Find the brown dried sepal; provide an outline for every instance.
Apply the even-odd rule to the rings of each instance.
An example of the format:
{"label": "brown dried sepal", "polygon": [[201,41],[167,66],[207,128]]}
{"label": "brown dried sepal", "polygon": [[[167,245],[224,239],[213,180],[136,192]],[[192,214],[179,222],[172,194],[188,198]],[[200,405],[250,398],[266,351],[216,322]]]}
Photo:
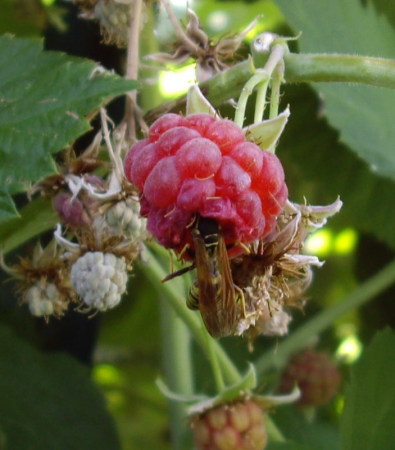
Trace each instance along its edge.
{"label": "brown dried sepal", "polygon": [[210,39],[201,27],[198,16],[192,10],[188,9],[187,13],[188,23],[185,28],[185,34],[175,45],[175,49],[173,53],[158,53],[149,55],[147,59],[166,64],[170,63],[177,64],[182,64],[189,58],[193,58],[196,62],[196,72],[198,82],[206,81],[214,75],[226,69],[236,58],[236,52],[248,32],[252,29],[256,22],[256,19],[252,22],[242,31],[232,37],[227,37],[214,42]]}
{"label": "brown dried sepal", "polygon": [[79,250],[76,252],[70,252],[67,257],[72,265],[80,256],[88,252],[95,252],[110,253],[120,258],[124,258],[129,270],[132,268],[132,263],[139,255],[141,247],[139,241],[133,239],[129,240],[125,240],[124,236],[109,233],[103,222],[99,227],[85,228],[75,230],[74,233],[79,244]]}
{"label": "brown dried sepal", "polygon": [[101,135],[98,135],[86,149],[78,156],[72,148],[67,149],[62,155],[61,161],[57,166],[58,173],[47,177],[34,185],[29,191],[28,194],[32,196],[37,193],[46,197],[52,197],[61,191],[67,189],[67,183],[66,176],[71,174],[72,175],[80,176],[86,174],[90,174],[100,167],[106,166],[106,163],[100,160],[98,156],[100,148]]}
{"label": "brown dried sepal", "polygon": [[20,258],[19,263],[12,266],[7,266],[2,257],[0,261],[1,267],[9,274],[16,283],[16,291],[20,296],[22,304],[29,304],[32,290],[33,288],[39,291],[45,291],[46,286],[51,285],[55,287],[57,291],[57,300],[53,305],[53,311],[52,315],[58,318],[64,314],[68,307],[69,303],[77,301],[75,293],[70,282],[68,262],[63,259],[63,253],[57,246],[56,242],[53,239],[44,249],[38,241],[35,247],[31,258]]}

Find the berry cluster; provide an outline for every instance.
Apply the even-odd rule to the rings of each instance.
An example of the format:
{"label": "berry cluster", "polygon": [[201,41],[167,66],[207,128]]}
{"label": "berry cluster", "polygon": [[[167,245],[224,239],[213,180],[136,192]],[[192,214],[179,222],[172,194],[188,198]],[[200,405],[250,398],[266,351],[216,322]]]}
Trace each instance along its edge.
{"label": "berry cluster", "polygon": [[338,391],[341,380],[340,374],[336,366],[326,353],[313,350],[307,350],[293,357],[283,374],[280,385],[280,392],[290,392],[294,387],[296,383],[301,391],[301,397],[297,404],[300,406],[322,406],[328,403]]}
{"label": "berry cluster", "polygon": [[208,114],[193,114],[185,117],[170,113],[161,117],[151,125],[148,138],[138,142],[131,148],[125,160],[125,175],[141,192],[141,214],[148,218],[147,229],[166,247],[181,250],[187,244],[192,245],[189,226],[196,215],[215,219],[221,227],[226,243],[233,244],[238,241],[246,243],[265,236],[274,228],[276,219],[283,207],[288,194],[281,163],[274,154],[260,149],[256,144],[246,141],[243,131],[233,121],[216,119]]}
{"label": "berry cluster", "polygon": [[230,405],[222,405],[210,410],[194,419],[191,424],[194,433],[196,448],[200,450],[215,450],[219,449],[240,450],[262,450],[266,447],[267,441],[267,434],[265,426],[265,418],[261,408],[256,403],[251,400],[243,400]]}

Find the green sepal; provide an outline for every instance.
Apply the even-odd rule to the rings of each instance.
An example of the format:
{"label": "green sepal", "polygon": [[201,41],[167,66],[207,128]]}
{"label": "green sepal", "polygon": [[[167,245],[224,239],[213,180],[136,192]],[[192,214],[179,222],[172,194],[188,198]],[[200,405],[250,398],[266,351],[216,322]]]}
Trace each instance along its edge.
{"label": "green sepal", "polygon": [[224,403],[230,403],[239,399],[252,396],[251,391],[256,387],[257,381],[255,367],[250,363],[247,373],[236,383],[230,386],[224,388],[224,390],[214,397],[210,397],[203,395],[182,395],[171,391],[167,385],[159,378],[156,382],[157,386],[168,399],[179,402],[190,404],[187,410],[188,415],[200,414],[207,410]]}
{"label": "green sepal", "polygon": [[215,397],[209,398],[193,405],[188,408],[188,414],[191,415],[200,414],[219,405],[233,402],[234,401],[251,396],[251,392],[256,386],[257,382],[256,371],[254,365],[250,363],[247,373],[236,383],[227,387]]}
{"label": "green sepal", "polygon": [[255,143],[263,150],[274,152],[275,147],[281,135],[288,120],[290,113],[289,106],[284,111],[274,118],[257,123],[244,128],[246,139]]}
{"label": "green sepal", "polygon": [[188,91],[187,95],[186,108],[186,114],[188,115],[198,113],[205,113],[210,115],[216,118],[220,118],[215,109],[203,94],[198,85],[193,85]]}
{"label": "green sepal", "polygon": [[161,392],[167,399],[183,403],[193,403],[199,401],[206,401],[209,397],[202,394],[190,395],[183,395],[172,391],[160,377],[156,381],[157,386]]}

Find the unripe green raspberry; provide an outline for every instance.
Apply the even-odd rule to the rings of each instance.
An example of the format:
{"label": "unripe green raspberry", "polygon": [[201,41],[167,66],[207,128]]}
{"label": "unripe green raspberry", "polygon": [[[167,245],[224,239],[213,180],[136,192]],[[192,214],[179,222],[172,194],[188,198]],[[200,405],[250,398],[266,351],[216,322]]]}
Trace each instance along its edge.
{"label": "unripe green raspberry", "polygon": [[191,423],[195,439],[195,445],[198,450],[262,450],[266,447],[267,441],[267,434],[265,426],[265,418],[263,413],[261,407],[251,400],[245,400],[230,404],[220,405],[194,418]]}
{"label": "unripe green raspberry", "polygon": [[111,253],[95,252],[87,252],[74,263],[71,269],[71,281],[77,293],[82,300],[88,307],[103,311],[113,308],[120,302],[122,294],[126,291],[127,279],[127,269],[125,261]]}

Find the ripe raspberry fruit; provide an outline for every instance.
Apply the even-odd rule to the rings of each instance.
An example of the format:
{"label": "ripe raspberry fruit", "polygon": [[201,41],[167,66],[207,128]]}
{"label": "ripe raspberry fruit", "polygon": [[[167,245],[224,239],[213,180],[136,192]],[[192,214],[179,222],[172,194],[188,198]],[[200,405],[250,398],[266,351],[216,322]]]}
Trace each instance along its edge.
{"label": "ripe raspberry fruit", "polygon": [[159,118],[150,128],[148,138],[136,143],[130,150],[125,159],[125,175],[141,192],[141,214],[148,218],[147,227],[163,246],[180,251],[188,244],[192,246],[191,225],[196,215],[215,219],[220,226],[226,242],[229,247],[238,241],[246,243],[263,237],[272,231],[277,217],[281,211],[287,198],[287,189],[284,179],[284,173],[280,162],[274,154],[261,150],[255,143],[246,141],[242,129],[230,120],[217,119],[207,114],[193,114],[185,117],[170,113]]}
{"label": "ripe raspberry fruit", "polygon": [[192,419],[191,424],[195,439],[195,445],[198,450],[262,450],[266,447],[267,441],[267,433],[265,427],[265,418],[261,409],[256,403],[251,400],[245,400],[230,404],[221,405],[205,412],[205,413]]}
{"label": "ripe raspberry fruit", "polygon": [[288,365],[282,376],[280,384],[280,391],[285,393],[290,391],[294,388],[295,384],[298,385],[301,391],[301,397],[297,404],[300,406],[322,406],[328,403],[338,391],[341,380],[340,373],[330,358],[326,353],[313,350],[306,350],[293,358]]}

